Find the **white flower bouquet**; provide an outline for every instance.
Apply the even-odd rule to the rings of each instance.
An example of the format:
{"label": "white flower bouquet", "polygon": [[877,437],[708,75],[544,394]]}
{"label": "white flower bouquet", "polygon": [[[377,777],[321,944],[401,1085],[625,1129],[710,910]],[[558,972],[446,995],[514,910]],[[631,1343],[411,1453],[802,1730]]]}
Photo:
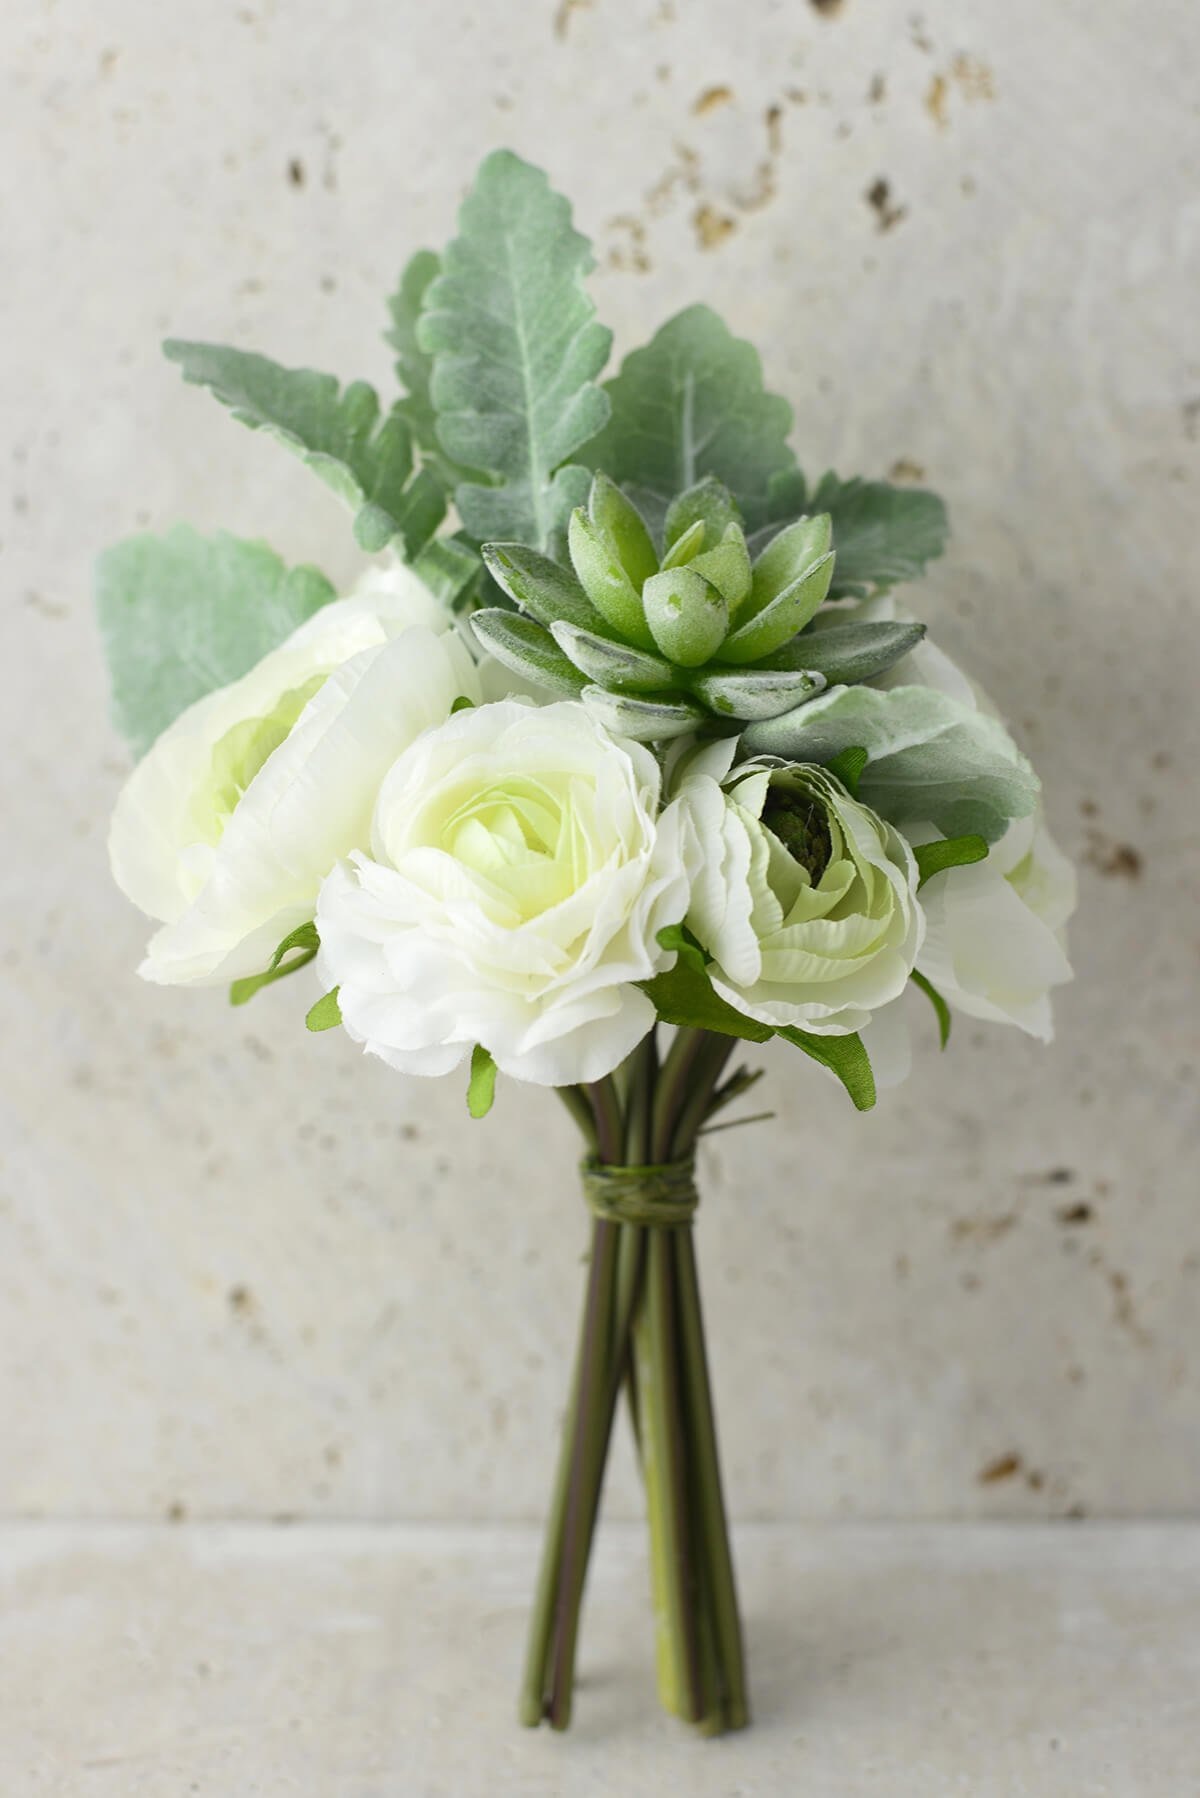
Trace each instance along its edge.
{"label": "white flower bouquet", "polygon": [[359,546],[381,559],[345,599],[312,567],[288,569],[265,545],[176,529],[122,543],[101,558],[97,594],[118,723],[141,758],[116,805],[109,845],[116,881],[157,925],[140,972],[160,984],[229,983],[234,1004],[312,962],[322,993],[306,1012],[310,1030],[337,1026],[403,1074],[465,1074],[471,1116],[487,1113],[498,1073],[556,1090],[581,1127],[592,1236],[581,1331],[520,1700],[522,1722],[568,1724],[581,1600],[614,1414],[625,1392],[646,1484],[661,1700],[709,1734],[747,1722],[746,1680],[692,1241],[697,1138],[757,1077],[729,1060],[738,1043],[783,1038],[841,1084],[860,1110],[907,1071],[910,987],[932,1000],[944,1044],[954,1010],[1050,1037],[1049,991],[1070,976],[1061,933],[1074,901],[1073,873],[1041,822],[1038,778],[982,696],[890,596],[943,548],[945,512],[933,494],[827,475],[810,488],[788,444],[791,408],[763,390],[758,357],[703,306],[681,312],[599,386],[610,343],[583,286],[589,248],[543,175],[504,151],[483,163],[446,252],[414,257],[389,305],[403,393],[384,416],[373,389],[204,343],[168,342],[166,354],[249,425],[275,435],[351,506]]}

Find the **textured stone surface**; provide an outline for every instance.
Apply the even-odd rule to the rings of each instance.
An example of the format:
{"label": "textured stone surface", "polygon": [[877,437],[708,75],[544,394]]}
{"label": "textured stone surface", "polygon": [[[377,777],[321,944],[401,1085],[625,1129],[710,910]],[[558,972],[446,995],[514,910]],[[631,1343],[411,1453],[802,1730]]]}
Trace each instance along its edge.
{"label": "textured stone surface", "polygon": [[[386,383],[383,296],[410,249],[444,241],[476,160],[502,142],[547,165],[599,246],[595,296],[626,350],[686,301],[707,299],[761,346],[769,383],[794,401],[805,466],[925,479],[948,497],[956,538],[917,607],[1012,716],[1047,778],[1050,820],[1084,868],[1075,964],[1054,1049],[969,1024],[939,1061],[930,1019],[912,1082],[865,1120],[787,1053],[766,1052],[774,1123],[712,1140],[700,1237],[731,1501],[739,1516],[1190,1512],[1200,1491],[1200,1213],[1197,1209],[1196,503],[1200,468],[1194,7],[995,0],[729,6],[605,0],[508,8],[371,0],[353,6],[50,1],[7,10],[0,34],[5,331],[0,346],[6,668],[3,1077],[0,1086],[0,1513],[57,1516],[534,1517],[543,1506],[573,1333],[583,1233],[568,1122],[546,1096],[504,1088],[488,1124],[468,1127],[458,1084],[405,1082],[299,1025],[309,994],[283,985],[232,1014],[220,995],[152,991],[133,977],[146,929],[107,880],[104,824],[129,762],[110,728],[87,588],[94,551],[124,533],[186,518],[255,535],[346,580],[358,565],[343,513],[297,464],[240,428],[157,357],[165,333],[213,337]],[[638,1508],[626,1458],[611,1488],[614,1510]]]}
{"label": "textured stone surface", "polygon": [[921,1526],[749,1527],[738,1538],[755,1722],[751,1730],[712,1743],[657,1710],[641,1534],[633,1525],[607,1533],[587,1592],[573,1727],[567,1736],[520,1730],[513,1715],[536,1547],[531,1531],[358,1526],[119,1528],[36,1525],[0,1530],[1,1780],[4,1791],[67,1798],[179,1798],[179,1794],[327,1794],[329,1798],[581,1798],[616,1792],[635,1798],[685,1790],[699,1798],[963,1798],[1191,1798],[1200,1717],[1200,1536],[1194,1526]]}

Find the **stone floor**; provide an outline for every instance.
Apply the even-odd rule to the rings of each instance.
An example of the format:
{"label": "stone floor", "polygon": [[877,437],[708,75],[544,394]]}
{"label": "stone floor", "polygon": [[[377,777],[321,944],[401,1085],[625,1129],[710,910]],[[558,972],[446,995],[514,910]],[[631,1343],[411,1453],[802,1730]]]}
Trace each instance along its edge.
{"label": "stone floor", "polygon": [[538,1540],[533,1530],[431,1526],[26,1524],[0,1529],[0,1792],[83,1798],[283,1798],[496,1798],[586,1794],[836,1798],[1108,1798],[1192,1798],[1200,1789],[1200,1525],[747,1526],[736,1539],[757,1720],[748,1734],[701,1742],[655,1708],[641,1532],[607,1525],[589,1588],[574,1725],[568,1737],[518,1729],[512,1709]]}

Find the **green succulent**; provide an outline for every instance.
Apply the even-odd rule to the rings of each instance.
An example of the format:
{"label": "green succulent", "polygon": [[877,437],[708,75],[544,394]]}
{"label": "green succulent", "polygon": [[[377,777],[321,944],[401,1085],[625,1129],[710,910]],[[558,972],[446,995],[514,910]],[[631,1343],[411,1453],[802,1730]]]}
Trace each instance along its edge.
{"label": "green succulent", "polygon": [[753,560],[736,503],[724,485],[709,476],[676,497],[666,510],[660,547],[634,502],[601,471],[592,482],[588,505],[572,512],[567,533],[568,567],[523,544],[487,543],[481,552],[494,579],[520,610],[478,610],[470,620],[481,644],[509,669],[537,685],[583,700],[611,729],[643,741],[662,740],[719,723],[728,727],[787,714],[831,685],[854,684],[887,667],[920,640],[922,625],[886,623],[812,624],[831,584],[834,560],[829,513],[807,516],[757,535]]}

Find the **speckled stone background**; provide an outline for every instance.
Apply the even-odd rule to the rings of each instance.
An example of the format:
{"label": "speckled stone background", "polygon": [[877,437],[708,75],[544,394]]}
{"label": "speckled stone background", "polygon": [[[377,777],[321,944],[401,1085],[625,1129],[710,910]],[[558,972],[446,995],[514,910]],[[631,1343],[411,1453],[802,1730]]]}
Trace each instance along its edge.
{"label": "speckled stone background", "polygon": [[[383,296],[412,248],[444,242],[475,162],[502,143],[547,166],[598,246],[594,293],[624,352],[682,304],[704,298],[761,347],[769,384],[792,398],[804,465],[928,482],[947,496],[956,536],[917,607],[1009,712],[1046,776],[1051,824],[1081,864],[1082,901],[1055,1047],[966,1023],[941,1061],[927,1020],[913,1080],[863,1120],[789,1053],[763,1052],[778,1119],[708,1148],[700,1240],[731,1504],[741,1518],[1194,1513],[1200,1500],[1200,1205],[1197,1201],[1197,507],[1200,496],[1200,199],[1195,8],[1124,0],[914,0],[484,3],[32,0],[0,25],[4,666],[3,1061],[0,1192],[0,1514],[62,1517],[534,1518],[544,1505],[574,1329],[584,1237],[569,1125],[548,1097],[504,1085],[490,1121],[469,1126],[459,1084],[406,1082],[300,1023],[310,992],[286,983],[232,1013],[221,994],[157,991],[133,977],[147,929],[108,882],[103,836],[128,759],[111,729],[90,606],[89,563],[103,543],[183,518],[259,536],[348,580],[359,564],[343,513],[297,464],[241,429],[157,356],[166,333],[214,338],[388,384]],[[615,1511],[639,1508],[624,1451],[609,1492]]]}

